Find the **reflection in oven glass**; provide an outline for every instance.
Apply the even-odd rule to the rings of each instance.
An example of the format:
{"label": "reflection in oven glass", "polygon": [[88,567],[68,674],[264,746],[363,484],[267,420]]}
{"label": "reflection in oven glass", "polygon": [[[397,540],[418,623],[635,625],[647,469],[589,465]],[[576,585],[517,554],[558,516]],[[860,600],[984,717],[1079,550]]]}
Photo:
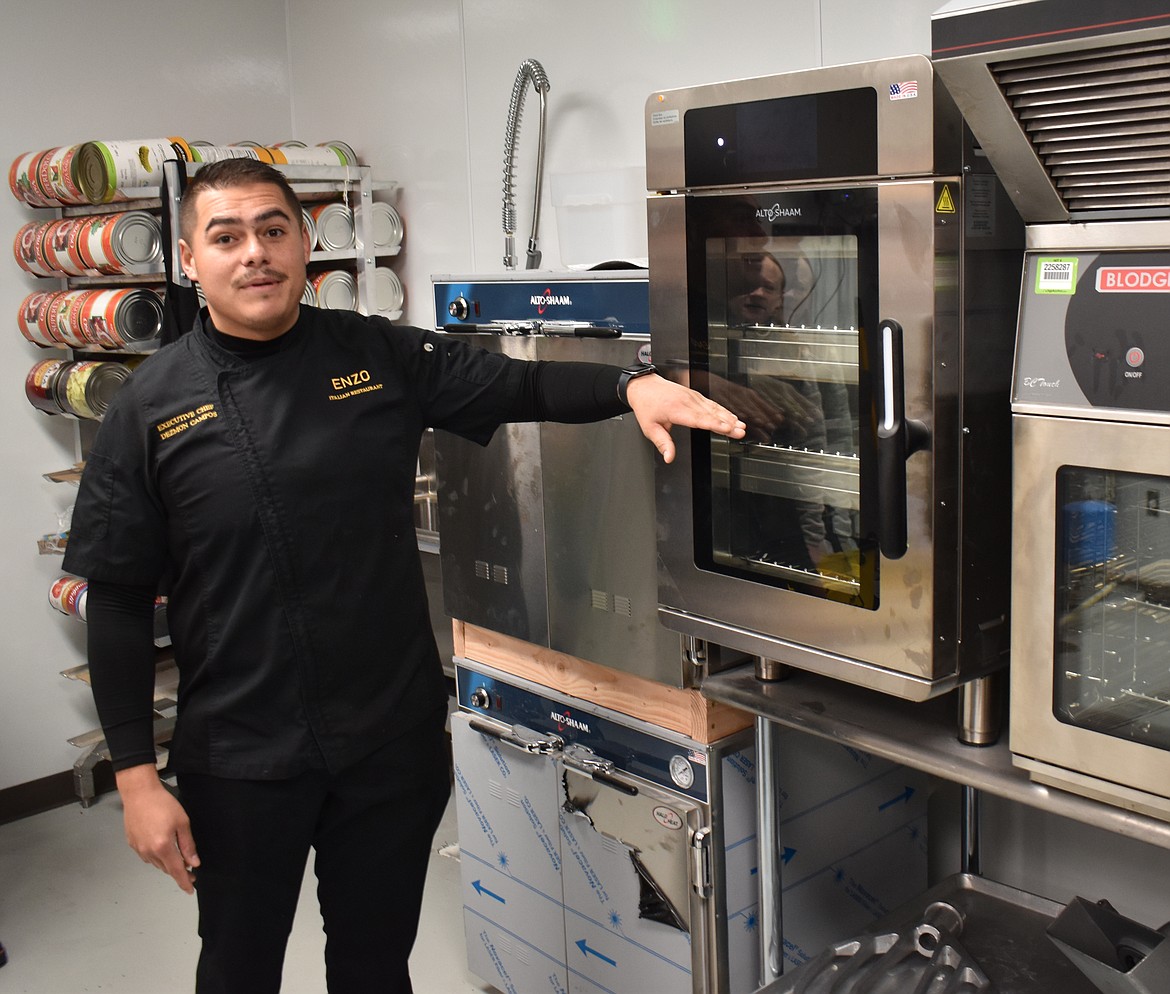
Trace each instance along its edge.
{"label": "reflection in oven glass", "polygon": [[1170,749],[1170,504],[1163,510],[1163,494],[1170,500],[1170,479],[1065,466],[1057,474],[1058,525],[1057,544],[1055,663],[1054,715],[1061,721],[1119,737]]}
{"label": "reflection in oven glass", "polygon": [[710,456],[711,518],[710,552],[713,567],[751,574],[752,578],[860,604],[876,557],[864,554],[860,538],[859,371],[860,349],[857,303],[857,240],[852,235],[792,237],[723,237],[707,239],[708,337],[712,396],[723,396],[749,426],[745,440],[712,439]]}

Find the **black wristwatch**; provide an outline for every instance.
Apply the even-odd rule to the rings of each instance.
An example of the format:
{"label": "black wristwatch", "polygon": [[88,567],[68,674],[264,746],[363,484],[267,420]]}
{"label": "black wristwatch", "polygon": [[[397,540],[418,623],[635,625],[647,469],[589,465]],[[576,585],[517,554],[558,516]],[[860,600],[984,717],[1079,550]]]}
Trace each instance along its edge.
{"label": "black wristwatch", "polygon": [[656,367],[652,364],[647,363],[629,366],[621,370],[617,384],[617,394],[620,401],[628,407],[627,390],[629,382],[633,379],[656,372]]}

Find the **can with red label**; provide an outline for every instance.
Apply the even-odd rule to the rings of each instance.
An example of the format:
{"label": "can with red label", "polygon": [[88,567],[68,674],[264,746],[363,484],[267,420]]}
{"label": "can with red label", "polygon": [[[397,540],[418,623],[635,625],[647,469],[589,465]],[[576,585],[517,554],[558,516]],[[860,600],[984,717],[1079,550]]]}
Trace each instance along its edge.
{"label": "can with red label", "polygon": [[317,247],[323,251],[343,251],[353,248],[355,244],[355,229],[353,211],[343,203],[334,202],[315,205],[308,210],[315,223]]}
{"label": "can with red label", "polygon": [[79,242],[78,253],[82,261],[87,263],[95,270],[111,273],[139,273],[158,270],[163,263],[161,225],[157,218],[145,211],[126,211],[121,213],[94,215],[88,218],[78,231]]}
{"label": "can with red label", "polygon": [[32,207],[50,207],[56,204],[41,192],[36,174],[42,151],[24,153],[17,157],[10,166],[9,175],[9,186],[14,196]]}
{"label": "can with red label", "polygon": [[63,413],[56,399],[56,387],[62,371],[69,361],[65,359],[44,359],[35,364],[26,376],[25,390],[27,398],[33,406],[49,414],[55,415]]}
{"label": "can with red label", "polygon": [[51,222],[43,235],[43,254],[46,261],[55,273],[67,276],[78,276],[95,275],[95,271],[86,265],[79,254],[77,238],[78,231],[88,220],[83,217],[68,217]]}
{"label": "can with red label", "polygon": [[59,612],[86,621],[86,608],[88,585],[88,580],[69,574],[63,574],[55,579],[49,588],[48,599],[51,606]]}
{"label": "can with red label", "polygon": [[41,277],[52,276],[54,272],[44,254],[43,247],[45,233],[53,221],[29,221],[17,230],[13,245],[13,254],[18,265],[25,271],[35,276]]}
{"label": "can with red label", "polygon": [[55,297],[46,314],[49,325],[49,333],[55,336],[67,347],[84,350],[89,344],[80,326],[80,307],[85,297],[94,291],[88,290],[71,290],[62,292]]}
{"label": "can with red label", "polygon": [[128,190],[160,186],[162,179],[162,163],[168,160],[189,161],[192,152],[186,142],[179,138],[152,138],[139,140],[91,141],[78,146],[75,165],[77,184],[88,202],[96,204],[108,203],[117,199],[125,199],[124,192]]}
{"label": "can with red label", "polygon": [[155,291],[144,288],[112,288],[96,290],[84,303],[80,312],[79,322],[82,333],[88,341],[103,348],[130,351],[146,351],[156,347],[162,330],[163,312],[162,300]]}
{"label": "can with red label", "polygon": [[86,203],[86,198],[78,181],[77,166],[78,145],[56,147],[43,152],[37,165],[37,176],[40,192],[55,201],[67,205],[78,205]]}
{"label": "can with red label", "polygon": [[63,291],[37,291],[25,297],[21,304],[17,314],[17,325],[24,338],[40,347],[53,348],[63,347],[65,343],[58,340],[50,330],[46,315],[51,312],[53,299]]}

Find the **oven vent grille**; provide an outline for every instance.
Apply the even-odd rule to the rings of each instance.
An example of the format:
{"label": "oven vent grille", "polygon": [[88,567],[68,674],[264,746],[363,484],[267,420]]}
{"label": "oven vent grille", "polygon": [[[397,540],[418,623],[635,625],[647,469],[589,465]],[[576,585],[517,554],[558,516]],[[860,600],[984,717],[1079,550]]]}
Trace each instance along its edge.
{"label": "oven vent grille", "polygon": [[1140,218],[1170,218],[1170,39],[999,62],[989,68],[1073,219]]}

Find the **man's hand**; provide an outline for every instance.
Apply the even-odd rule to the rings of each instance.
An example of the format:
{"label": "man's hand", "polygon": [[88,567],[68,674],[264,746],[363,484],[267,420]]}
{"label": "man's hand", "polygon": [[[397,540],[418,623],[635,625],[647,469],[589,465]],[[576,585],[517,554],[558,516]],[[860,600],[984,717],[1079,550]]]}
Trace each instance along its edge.
{"label": "man's hand", "polygon": [[724,407],[688,388],[655,374],[651,374],[631,379],[626,388],[626,399],[634,414],[644,435],[659,450],[665,463],[673,462],[676,451],[670,432],[673,426],[686,427],[710,431],[733,438],[744,438],[746,425]]}
{"label": "man's hand", "polygon": [[155,866],[172,877],[180,888],[189,894],[194,892],[195,869],[199,864],[187,814],[181,805],[161,782],[153,765],[129,767],[116,773],[117,786],[124,805],[124,826],[128,843],[143,861]]}

